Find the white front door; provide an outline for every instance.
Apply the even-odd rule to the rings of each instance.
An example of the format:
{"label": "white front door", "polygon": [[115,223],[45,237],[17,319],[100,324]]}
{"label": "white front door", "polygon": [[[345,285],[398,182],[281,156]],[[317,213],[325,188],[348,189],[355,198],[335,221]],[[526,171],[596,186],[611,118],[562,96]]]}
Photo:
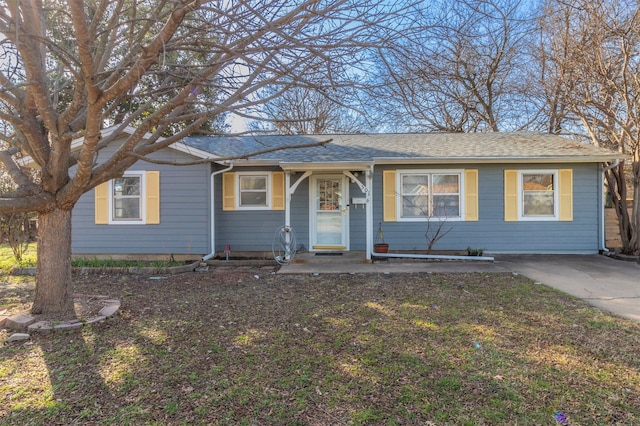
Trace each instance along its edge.
{"label": "white front door", "polygon": [[312,250],[348,250],[348,188],[344,175],[320,175],[312,177],[312,187],[310,205],[310,237]]}

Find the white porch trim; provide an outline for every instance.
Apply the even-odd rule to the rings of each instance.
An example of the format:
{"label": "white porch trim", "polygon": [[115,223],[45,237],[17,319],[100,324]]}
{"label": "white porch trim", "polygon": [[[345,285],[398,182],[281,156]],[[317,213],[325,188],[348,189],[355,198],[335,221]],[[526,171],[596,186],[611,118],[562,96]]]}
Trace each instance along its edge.
{"label": "white porch trim", "polygon": [[[366,260],[370,261],[372,257],[373,239],[373,201],[372,197],[373,179],[373,170],[374,166],[372,162],[339,162],[335,163],[280,163],[281,169],[285,171],[285,227],[291,228],[291,200],[293,195],[301,183],[315,173],[325,173],[332,172],[344,174],[353,183],[357,185],[365,197],[365,246]],[[296,172],[304,172],[293,184],[291,181],[291,174]],[[364,172],[364,183],[353,174],[353,171],[360,171]]]}

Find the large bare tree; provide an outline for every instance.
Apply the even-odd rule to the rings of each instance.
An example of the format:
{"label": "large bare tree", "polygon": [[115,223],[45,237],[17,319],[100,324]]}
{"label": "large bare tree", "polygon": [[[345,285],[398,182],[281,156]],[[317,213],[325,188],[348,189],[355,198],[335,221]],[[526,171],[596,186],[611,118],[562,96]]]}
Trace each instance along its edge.
{"label": "large bare tree", "polygon": [[376,104],[386,99],[385,115],[406,128],[420,130],[462,132],[516,130],[526,127],[535,114],[525,110],[527,98],[522,96],[522,85],[526,59],[524,54],[526,38],[531,29],[520,0],[494,0],[472,1],[463,0],[454,2],[444,1],[424,2],[423,14],[415,16],[422,29],[402,39],[393,51],[383,52],[380,68],[385,78],[374,95]]}
{"label": "large bare tree", "polygon": [[267,119],[254,122],[254,126],[263,131],[274,131],[280,134],[317,134],[340,133],[345,134],[361,132],[367,128],[363,115],[356,108],[357,102],[348,99],[352,96],[351,90],[320,90],[316,88],[302,87],[294,87],[276,98],[264,104],[262,114]]}
{"label": "large bare tree", "polygon": [[[72,311],[71,248],[71,212],[79,196],[101,183],[120,175],[135,162],[195,131],[202,131],[211,120],[231,112],[250,117],[257,105],[268,100],[258,95],[265,87],[270,86],[272,98],[293,85],[331,87],[349,84],[331,72],[359,62],[358,55],[367,44],[379,45],[390,32],[383,27],[394,19],[381,9],[395,9],[390,3],[361,0],[160,0],[150,1],[128,0],[0,0],[1,65],[0,74],[0,117],[10,128],[1,138],[0,162],[18,188],[0,198],[0,213],[35,211],[39,212],[38,263],[33,313]],[[97,153],[117,138],[125,139],[113,155],[97,164]],[[40,173],[37,181],[21,169],[19,158],[28,156]],[[101,129],[112,124],[122,128],[135,123],[137,130],[129,135],[116,130],[103,138]],[[82,138],[82,146],[75,152],[71,147],[75,139]]]}
{"label": "large bare tree", "polygon": [[[640,6],[636,0],[578,0],[562,1],[550,0],[541,14],[540,25],[542,35],[539,56],[547,73],[541,81],[549,97],[556,100],[555,111],[562,111],[565,116],[564,130],[581,131],[567,121],[572,118],[579,123],[589,141],[597,145],[606,146],[626,155],[626,160],[606,171],[607,184],[619,219],[623,252],[640,255]],[[632,199],[631,207],[627,202],[628,198]],[[630,195],[627,191],[628,186],[632,188]],[[629,162],[631,171],[627,172]]]}

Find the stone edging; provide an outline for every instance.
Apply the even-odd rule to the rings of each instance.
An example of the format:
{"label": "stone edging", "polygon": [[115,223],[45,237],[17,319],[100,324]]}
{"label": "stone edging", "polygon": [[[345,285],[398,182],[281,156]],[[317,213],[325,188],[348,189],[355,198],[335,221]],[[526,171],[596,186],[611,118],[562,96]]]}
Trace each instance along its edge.
{"label": "stone edging", "polygon": [[[103,306],[96,315],[84,320],[72,319],[74,320],[56,321],[46,320],[38,321],[33,317],[22,314],[1,318],[0,316],[0,328],[4,328],[16,331],[27,331],[33,333],[78,330],[84,326],[103,322],[117,314],[121,305],[120,300],[112,299],[107,296],[93,296],[103,304]],[[19,333],[15,335],[21,335],[13,339],[11,338],[15,336],[10,336],[8,341],[23,340],[29,338],[29,334]]]}
{"label": "stone edging", "polygon": [[[275,266],[275,261],[271,259],[263,259],[219,260],[209,260],[205,262],[199,261],[184,265],[172,267],[166,267],[162,268],[154,267],[73,267],[71,273],[80,275],[101,274],[111,274],[115,275],[124,274],[153,275],[158,275],[162,274],[173,275],[182,273],[193,272],[206,265],[216,268],[223,267],[252,267]],[[24,268],[15,268],[10,271],[10,275],[23,275],[36,276],[36,267],[26,267]]]}
{"label": "stone edging", "polygon": [[[201,263],[197,261],[190,264],[172,267],[76,267],[72,268],[72,273],[81,275],[98,274],[137,274],[141,275],[154,274],[167,274],[171,275],[188,272],[193,272]],[[24,268],[15,268],[10,271],[10,275],[23,275],[36,276],[36,267],[26,267]]]}

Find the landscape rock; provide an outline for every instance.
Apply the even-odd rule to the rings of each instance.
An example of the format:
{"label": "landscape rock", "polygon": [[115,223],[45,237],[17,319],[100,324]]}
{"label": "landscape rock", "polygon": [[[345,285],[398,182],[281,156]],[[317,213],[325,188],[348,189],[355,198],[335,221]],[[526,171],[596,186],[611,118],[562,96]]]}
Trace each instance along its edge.
{"label": "landscape rock", "polygon": [[95,324],[96,323],[106,320],[106,316],[104,316],[100,315],[100,316],[93,317],[86,320],[84,324],[87,325]]}
{"label": "landscape rock", "polygon": [[51,331],[53,328],[51,322],[47,321],[38,321],[28,326],[28,330],[32,332],[39,331]]}
{"label": "landscape rock", "polygon": [[4,328],[6,323],[6,321],[8,317],[7,315],[0,315],[0,328]]}
{"label": "landscape rock", "polygon": [[25,333],[13,333],[7,340],[7,342],[11,342],[20,341],[26,340],[30,338],[30,335]]}
{"label": "landscape rock", "polygon": [[26,330],[29,325],[33,324],[36,320],[32,317],[28,315],[24,315],[20,314],[21,315],[16,315],[8,317],[5,321],[5,327],[9,329],[18,331],[19,330]]}
{"label": "landscape rock", "polygon": [[108,305],[101,309],[98,313],[99,316],[111,317],[116,314],[120,307],[120,303],[113,303]]}
{"label": "landscape rock", "polygon": [[73,321],[65,321],[58,324],[54,326],[54,330],[59,331],[72,330],[82,328],[83,324],[79,321],[75,320],[71,320]]}

